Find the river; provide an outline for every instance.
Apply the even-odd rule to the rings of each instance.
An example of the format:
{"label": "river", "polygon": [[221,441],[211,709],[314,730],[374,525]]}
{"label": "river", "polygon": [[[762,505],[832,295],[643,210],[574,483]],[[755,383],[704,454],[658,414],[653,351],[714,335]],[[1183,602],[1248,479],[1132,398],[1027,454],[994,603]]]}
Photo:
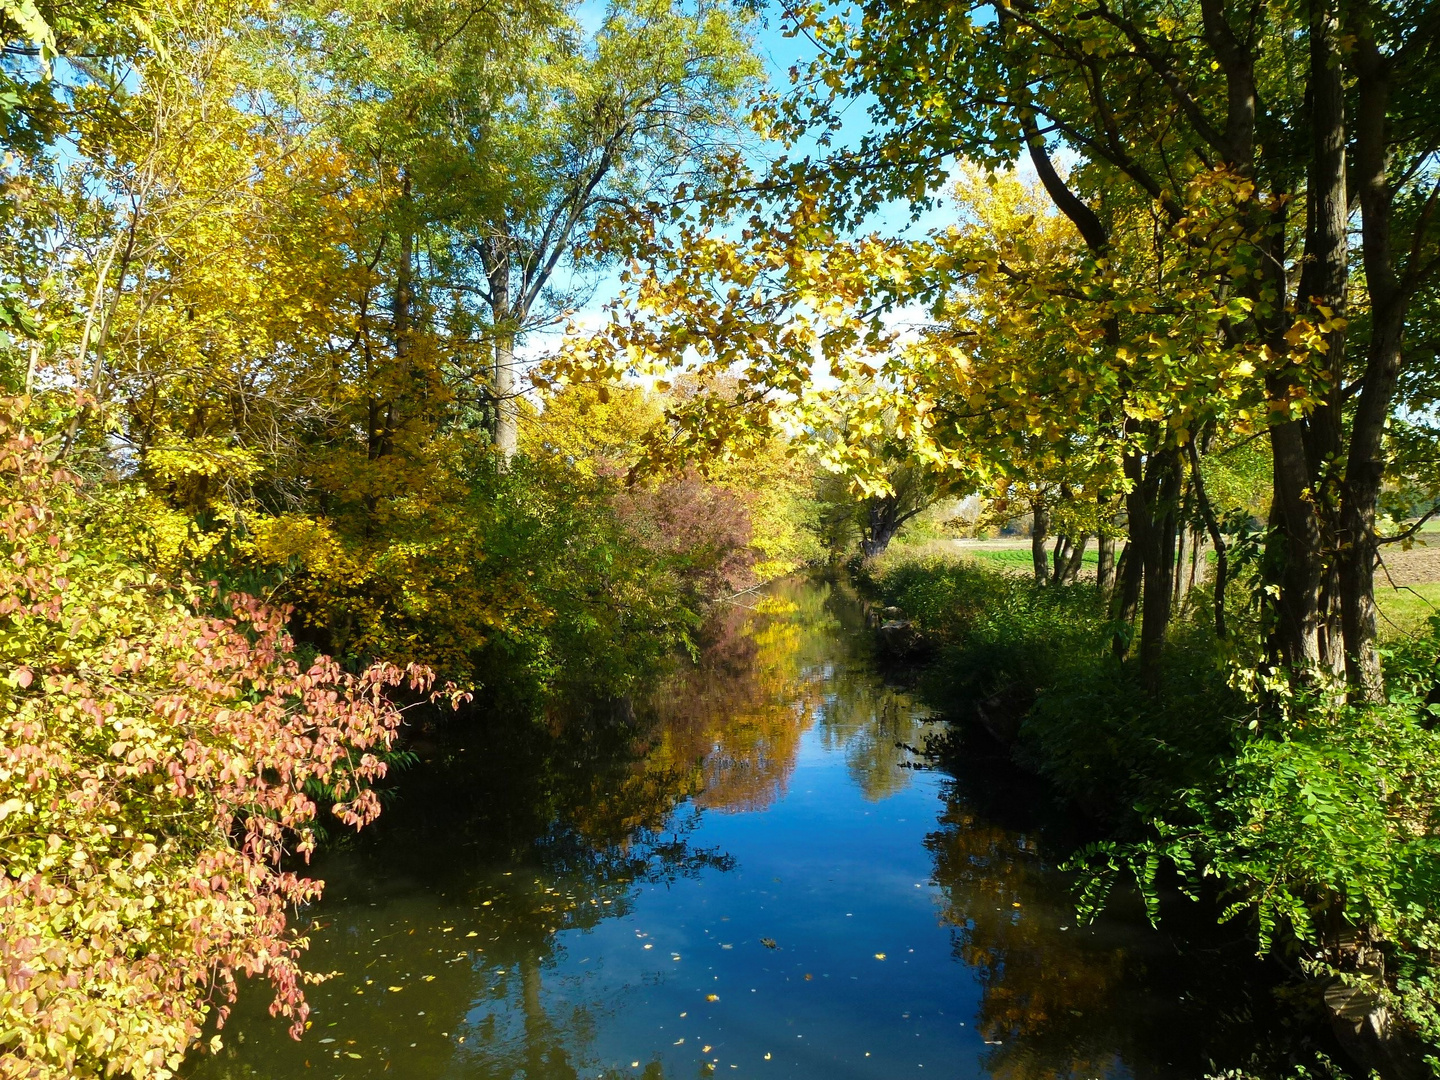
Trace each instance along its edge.
{"label": "river", "polygon": [[326,898],[303,916],[312,943],[306,967],[331,976],[308,990],[312,1027],[298,1043],[265,1010],[265,995],[244,991],[217,1056],[196,1056],[184,1071],[193,1080],[253,1078],[515,1078],[768,1076],[778,1078],[1192,1078],[1248,1063],[1262,1076],[1309,1036],[1271,994],[1267,971],[1248,956],[1243,933],[1217,934],[1203,917],[1156,931],[1127,903],[1092,926],[1077,925],[1061,863],[1078,838],[1042,790],[995,755],[961,752],[951,773],[932,768],[917,750],[944,730],[928,709],[877,673],[859,601],[842,582],[792,579],[722,611],[698,666],[674,675],[628,724],[602,717],[473,723],[468,731],[417,735],[421,762],[400,776],[395,800],[371,832],[331,848],[316,866]]}

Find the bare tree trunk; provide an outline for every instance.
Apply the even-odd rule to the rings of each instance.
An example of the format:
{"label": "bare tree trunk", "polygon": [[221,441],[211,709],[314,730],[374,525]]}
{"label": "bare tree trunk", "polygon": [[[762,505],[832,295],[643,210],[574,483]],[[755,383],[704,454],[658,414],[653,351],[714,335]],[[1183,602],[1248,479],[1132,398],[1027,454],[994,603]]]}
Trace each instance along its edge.
{"label": "bare tree trunk", "polygon": [[503,232],[503,221],[499,233],[485,242],[481,249],[490,291],[489,295],[495,343],[490,392],[493,409],[492,444],[499,450],[501,467],[506,469],[515,452],[518,440],[517,374],[515,354],[516,333],[515,320],[520,313],[513,310],[511,290],[511,241]]}
{"label": "bare tree trunk", "polygon": [[1097,538],[1097,585],[1103,597],[1108,594],[1113,584],[1115,572],[1114,562],[1115,558],[1114,539],[1109,533],[1101,531]]}
{"label": "bare tree trunk", "polygon": [[894,494],[872,498],[868,503],[866,523],[861,540],[861,553],[867,560],[877,558],[885,552],[898,530],[901,523],[898,519],[898,502]]}
{"label": "bare tree trunk", "polygon": [[1078,580],[1089,538],[1088,534],[1082,534],[1078,541],[1072,545],[1067,561],[1063,568],[1059,583],[1064,584],[1073,583]]}
{"label": "bare tree trunk", "polygon": [[1193,553],[1193,534],[1184,522],[1186,517],[1182,513],[1178,530],[1172,591],[1172,607],[1177,614],[1183,613],[1189,581],[1186,571],[1186,565]]}
{"label": "bare tree trunk", "polygon": [[1141,633],[1140,662],[1148,680],[1158,678],[1158,666],[1172,612],[1172,595],[1179,491],[1181,480],[1177,450],[1166,450],[1152,454],[1146,472],[1155,474],[1153,484],[1154,498],[1148,509],[1150,517],[1144,554],[1144,588]]}
{"label": "bare tree trunk", "polygon": [[518,417],[516,361],[514,351],[514,335],[502,333],[497,340],[495,348],[495,361],[492,384],[495,401],[494,444],[501,454],[502,460],[507,466],[516,451],[518,441]]}
{"label": "bare tree trunk", "polygon": [[1226,638],[1225,605],[1225,595],[1228,582],[1228,548],[1206,491],[1198,453],[1193,440],[1187,445],[1191,466],[1191,478],[1197,501],[1197,506],[1216,552],[1216,570],[1214,592],[1214,621],[1217,638]]}
{"label": "bare tree trunk", "polygon": [[[1372,702],[1383,698],[1382,670],[1377,645],[1377,613],[1374,600],[1374,572],[1378,549],[1375,527],[1376,506],[1383,476],[1382,442],[1402,363],[1404,322],[1412,283],[1397,276],[1392,245],[1393,194],[1387,178],[1388,122],[1391,62],[1376,45],[1371,26],[1354,27],[1358,99],[1355,160],[1362,215],[1362,253],[1372,305],[1372,330],[1364,380],[1355,413],[1345,475],[1339,589],[1347,681],[1352,698]],[[1435,209],[1434,195],[1423,211],[1421,225],[1428,225]]]}
{"label": "bare tree trunk", "polygon": [[1049,564],[1045,547],[1049,526],[1049,510],[1043,501],[1038,501],[1033,504],[1031,546],[1033,571],[1036,584],[1042,586],[1047,583],[1049,575]]}
{"label": "bare tree trunk", "polygon": [[[1340,452],[1344,339],[1343,323],[1332,323],[1324,333],[1326,377],[1333,390],[1305,422],[1293,421],[1271,429],[1276,505],[1285,543],[1285,558],[1277,605],[1279,658],[1296,674],[1308,678],[1339,662],[1330,604],[1335,529],[1326,509],[1335,501],[1327,496],[1336,481],[1329,471]],[[1345,315],[1348,272],[1346,150],[1343,73],[1337,42],[1337,29],[1328,4],[1316,1],[1310,12],[1308,87],[1311,107],[1312,146],[1307,178],[1307,230],[1298,299],[1301,310],[1316,326]],[[1287,379],[1275,388],[1288,393]]]}
{"label": "bare tree trunk", "polygon": [[1062,535],[1057,538],[1052,554],[1052,564],[1050,576],[1051,583],[1056,585],[1063,584],[1065,575],[1073,548],[1072,542],[1068,535]]}
{"label": "bare tree trunk", "polygon": [[1110,618],[1117,626],[1112,642],[1112,651],[1117,658],[1124,659],[1128,651],[1130,635],[1123,627],[1133,627],[1138,613],[1143,577],[1143,563],[1133,540],[1129,540],[1122,549],[1116,566],[1116,586],[1112,592],[1110,600]]}
{"label": "bare tree trunk", "polygon": [[[1133,626],[1138,614],[1144,581],[1145,555],[1152,523],[1150,519],[1150,499],[1147,494],[1148,482],[1140,453],[1131,451],[1125,454],[1122,466],[1131,489],[1125,495],[1127,526],[1127,538],[1118,569],[1118,586],[1111,600],[1111,619],[1117,623]],[[1118,629],[1111,643],[1114,654],[1123,659],[1128,652],[1129,636]]]}

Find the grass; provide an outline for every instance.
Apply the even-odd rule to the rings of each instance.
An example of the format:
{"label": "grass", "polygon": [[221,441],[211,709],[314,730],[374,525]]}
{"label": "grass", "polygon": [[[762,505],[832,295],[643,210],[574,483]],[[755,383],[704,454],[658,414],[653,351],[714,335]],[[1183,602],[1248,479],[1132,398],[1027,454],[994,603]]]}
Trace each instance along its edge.
{"label": "grass", "polygon": [[[882,567],[894,566],[904,562],[938,559],[948,563],[975,559],[994,568],[1030,572],[1033,566],[1028,538],[1008,538],[987,542],[966,542],[962,545],[948,538],[929,538],[907,543],[902,536],[880,560]],[[1082,566],[1092,569],[1097,565],[1098,557],[1097,551],[1092,543],[1083,554]],[[1053,541],[1047,544],[1047,557],[1053,561]]]}
{"label": "grass", "polygon": [[[1029,573],[1032,569],[1032,557],[1027,540],[1007,538],[989,543],[968,542],[962,546],[947,538],[937,539],[932,538],[906,543],[902,537],[880,561],[880,572],[904,563],[937,559],[947,562],[977,561],[992,568]],[[1424,630],[1428,617],[1440,612],[1440,582],[1428,582],[1392,588],[1382,580],[1377,581],[1376,601],[1380,614],[1380,634],[1383,640],[1392,641]],[[1093,571],[1097,563],[1097,552],[1093,545],[1085,551],[1082,566]],[[1440,520],[1427,525],[1426,531],[1440,531]],[[1206,557],[1213,564],[1214,552],[1206,550]]]}
{"label": "grass", "polygon": [[1429,616],[1440,612],[1440,582],[1429,582],[1395,588],[1377,582],[1375,600],[1380,613],[1380,634],[1382,638],[1390,640],[1422,630]]}
{"label": "grass", "polygon": [[[1009,568],[1029,570],[1033,567],[1032,552],[1028,548],[988,548],[973,546],[960,551],[964,556],[980,559]],[[1093,548],[1087,548],[1082,557],[1082,566],[1095,567],[1098,561],[1098,552]],[[1053,565],[1053,548],[1048,548],[1051,560]]]}

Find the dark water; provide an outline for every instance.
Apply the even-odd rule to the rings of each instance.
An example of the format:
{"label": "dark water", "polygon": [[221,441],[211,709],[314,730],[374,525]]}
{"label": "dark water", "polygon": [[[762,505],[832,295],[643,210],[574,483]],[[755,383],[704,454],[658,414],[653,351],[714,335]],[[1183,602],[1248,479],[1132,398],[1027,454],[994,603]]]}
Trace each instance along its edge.
{"label": "dark water", "polygon": [[198,1080],[247,1077],[509,1078],[770,1076],[775,1078],[1078,1077],[1194,1078],[1254,1059],[1280,1063],[1295,1040],[1241,939],[1156,931],[1124,912],[1090,928],[1075,925],[1066,879],[1055,868],[1074,844],[1063,820],[999,759],[963,755],[956,776],[926,768],[915,750],[938,727],[926,709],[875,674],[858,602],[835,583],[791,581],[717,621],[702,665],[671,680],[621,737],[613,721],[489,722],[451,744],[420,744],[425,763],[403,776],[402,797],[372,834],[329,854],[317,869],[329,887],[312,915],[310,969],[335,974],[309,991],[313,1027],[298,1044],[265,1012],[263,995],[243,997],[218,1058],[198,1058],[186,1074]]}

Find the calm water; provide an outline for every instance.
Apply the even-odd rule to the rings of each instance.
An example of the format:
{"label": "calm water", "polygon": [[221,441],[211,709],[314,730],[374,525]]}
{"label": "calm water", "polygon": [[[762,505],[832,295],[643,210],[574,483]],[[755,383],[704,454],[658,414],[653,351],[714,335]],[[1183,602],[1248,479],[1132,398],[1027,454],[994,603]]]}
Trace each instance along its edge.
{"label": "calm water", "polygon": [[1238,939],[1190,942],[1121,914],[1090,928],[1076,927],[1058,862],[1073,848],[1062,821],[1001,762],[975,755],[954,776],[926,768],[915,751],[938,727],[926,709],[875,674],[858,603],[837,583],[788,582],[716,622],[702,665],[673,679],[620,738],[613,719],[479,727],[444,744],[420,742],[423,763],[403,776],[400,799],[373,833],[329,854],[319,866],[327,898],[312,911],[310,969],[335,974],[311,990],[312,1030],[297,1044],[265,1012],[262,994],[243,997],[218,1058],[197,1059],[187,1073],[196,1080],[248,1077],[511,1078],[768,1076],[778,1078],[1007,1077],[1200,1077],[1211,1067],[1236,1065],[1288,1037]]}

